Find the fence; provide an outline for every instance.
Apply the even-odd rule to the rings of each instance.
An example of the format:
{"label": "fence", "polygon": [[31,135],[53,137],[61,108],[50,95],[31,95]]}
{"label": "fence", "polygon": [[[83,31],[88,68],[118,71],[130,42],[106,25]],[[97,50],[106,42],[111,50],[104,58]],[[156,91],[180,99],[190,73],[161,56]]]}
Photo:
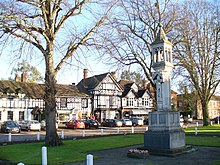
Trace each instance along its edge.
{"label": "fence", "polygon": [[[120,127],[109,128],[91,129],[78,129],[74,130],[66,129],[59,129],[58,131],[58,135],[59,135],[61,139],[70,139],[82,137],[95,136],[115,135],[122,134],[142,133],[143,133],[149,128],[145,126],[141,126],[143,127]],[[1,134],[0,139],[0,143],[14,142],[29,141],[43,141],[45,138],[45,132],[27,132],[29,133],[23,132],[25,133],[15,134],[10,134],[12,133],[6,134]]]}

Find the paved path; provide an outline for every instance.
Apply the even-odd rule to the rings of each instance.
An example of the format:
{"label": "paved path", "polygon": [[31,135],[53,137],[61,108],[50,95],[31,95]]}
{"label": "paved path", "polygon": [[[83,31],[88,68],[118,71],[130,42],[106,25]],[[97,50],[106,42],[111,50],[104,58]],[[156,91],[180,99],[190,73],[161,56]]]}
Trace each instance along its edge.
{"label": "paved path", "polygon": [[[94,161],[94,165],[211,165],[214,161],[219,160],[220,162],[220,147],[200,147],[202,146],[196,147],[198,146],[192,147],[198,150],[191,153],[187,153],[183,154],[173,157],[162,156],[150,155],[149,158],[145,159],[139,159],[131,158],[127,157],[126,152],[127,154],[128,149],[132,149],[137,147],[138,146],[133,146],[131,147],[127,147],[109,150],[97,151],[89,153],[87,154],[92,154],[95,156],[99,156],[103,158],[93,160]],[[86,161],[82,162],[74,163],[67,165],[86,165]]]}

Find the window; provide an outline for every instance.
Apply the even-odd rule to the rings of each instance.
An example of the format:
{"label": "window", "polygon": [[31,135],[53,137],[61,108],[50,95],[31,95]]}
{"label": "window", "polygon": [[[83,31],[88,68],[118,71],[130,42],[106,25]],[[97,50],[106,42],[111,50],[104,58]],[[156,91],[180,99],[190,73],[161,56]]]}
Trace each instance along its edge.
{"label": "window", "polygon": [[114,100],[116,100],[114,96],[110,96],[109,100],[110,98],[109,102],[110,100],[110,105],[116,105],[116,101]]}
{"label": "window", "polygon": [[142,98],[142,106],[149,106],[149,102],[148,98]]}
{"label": "window", "polygon": [[19,120],[24,120],[24,111],[19,111]]}
{"label": "window", "polygon": [[87,108],[88,106],[88,99],[84,98],[83,97],[81,101],[82,107],[83,108]]}
{"label": "window", "polygon": [[98,105],[106,105],[105,98],[105,96],[99,96],[97,97],[98,101]]}
{"label": "window", "polygon": [[67,99],[65,98],[61,98],[60,101],[60,107],[62,108],[66,108],[67,106]]}
{"label": "window", "polygon": [[8,111],[7,118],[7,120],[13,120],[13,111]]}
{"label": "window", "polygon": [[134,106],[134,98],[127,98],[127,106]]}

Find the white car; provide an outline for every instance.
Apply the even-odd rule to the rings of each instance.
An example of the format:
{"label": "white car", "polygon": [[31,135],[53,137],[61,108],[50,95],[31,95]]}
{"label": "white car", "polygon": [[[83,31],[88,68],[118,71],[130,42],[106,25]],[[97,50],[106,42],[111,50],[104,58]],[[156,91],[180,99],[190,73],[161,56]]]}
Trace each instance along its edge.
{"label": "white car", "polygon": [[[46,121],[44,120],[42,120],[40,124],[41,124],[41,128],[42,130],[46,130]],[[58,124],[56,122],[56,129],[58,129]]]}
{"label": "white car", "polygon": [[129,119],[124,119],[120,120],[122,121],[122,126],[132,126],[132,121]]}
{"label": "white car", "polygon": [[36,120],[25,120],[20,123],[21,130],[25,130],[30,131],[31,130],[40,131],[41,129],[41,124]]}
{"label": "white car", "polygon": [[134,117],[135,118],[130,118],[131,122],[132,120],[132,125],[134,126],[139,125],[140,126],[144,125],[143,119],[142,118]]}

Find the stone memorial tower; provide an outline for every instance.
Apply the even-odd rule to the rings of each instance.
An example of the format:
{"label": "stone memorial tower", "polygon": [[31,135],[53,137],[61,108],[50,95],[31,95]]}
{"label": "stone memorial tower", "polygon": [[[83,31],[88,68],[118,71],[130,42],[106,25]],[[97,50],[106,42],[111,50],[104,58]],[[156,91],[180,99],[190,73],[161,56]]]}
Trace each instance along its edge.
{"label": "stone memorial tower", "polygon": [[148,131],[145,132],[144,141],[144,147],[150,151],[148,152],[163,152],[167,151],[168,152],[180,149],[185,147],[185,134],[182,130],[180,126],[180,117],[179,112],[171,111],[171,100],[170,77],[170,73],[173,69],[172,56],[172,43],[168,39],[161,25],[159,25],[159,30],[157,34],[156,40],[151,44],[152,54],[152,68],[154,69],[153,78],[156,85],[156,107],[157,111],[149,113],[149,124]]}

